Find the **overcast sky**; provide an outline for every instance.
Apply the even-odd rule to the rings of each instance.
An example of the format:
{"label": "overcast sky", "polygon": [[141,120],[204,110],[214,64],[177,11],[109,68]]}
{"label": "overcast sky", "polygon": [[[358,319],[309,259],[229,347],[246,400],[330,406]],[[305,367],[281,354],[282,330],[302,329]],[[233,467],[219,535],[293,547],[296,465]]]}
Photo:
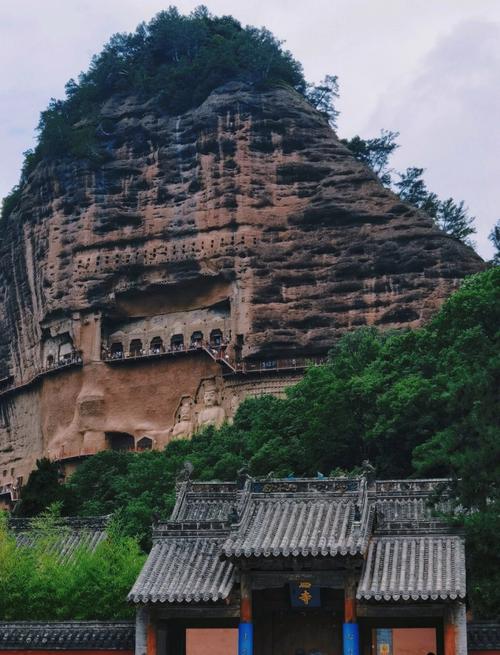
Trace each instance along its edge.
{"label": "overcast sky", "polygon": [[[401,147],[392,161],[398,170],[410,165],[424,167],[427,186],[441,196],[463,200],[477,218],[477,250],[487,259],[493,251],[486,237],[500,215],[498,202],[500,181],[500,0],[211,0],[204,3],[215,14],[232,14],[243,23],[269,27],[303,64],[307,79],[318,82],[326,74],[338,74],[341,87],[339,136],[375,136],[383,128],[399,131]],[[65,81],[87,68],[90,60],[115,31],[130,31],[168,5],[170,0],[65,0],[0,0],[0,196],[5,195],[18,180],[23,151],[33,145],[38,115],[52,97],[63,97]],[[200,1],[180,0],[175,3],[181,11],[191,11]]]}

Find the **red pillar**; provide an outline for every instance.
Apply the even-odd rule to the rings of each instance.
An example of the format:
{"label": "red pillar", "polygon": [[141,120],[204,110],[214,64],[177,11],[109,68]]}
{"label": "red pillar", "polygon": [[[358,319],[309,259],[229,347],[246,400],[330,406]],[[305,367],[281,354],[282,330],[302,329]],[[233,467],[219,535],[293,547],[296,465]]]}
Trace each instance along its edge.
{"label": "red pillar", "polygon": [[359,628],[357,623],[356,604],[356,578],[353,570],[349,569],[345,573],[344,592],[344,614],[343,637],[343,655],[359,655]]}
{"label": "red pillar", "polygon": [[444,655],[467,655],[467,637],[466,610],[464,602],[460,601],[455,601],[447,606],[445,613],[443,636],[444,636]]}
{"label": "red pillar", "polygon": [[156,629],[155,625],[151,621],[151,617],[147,627],[147,655],[157,655],[157,638]]}
{"label": "red pillar", "polygon": [[356,578],[353,570],[347,570],[344,585],[344,623],[357,623],[356,602]]}

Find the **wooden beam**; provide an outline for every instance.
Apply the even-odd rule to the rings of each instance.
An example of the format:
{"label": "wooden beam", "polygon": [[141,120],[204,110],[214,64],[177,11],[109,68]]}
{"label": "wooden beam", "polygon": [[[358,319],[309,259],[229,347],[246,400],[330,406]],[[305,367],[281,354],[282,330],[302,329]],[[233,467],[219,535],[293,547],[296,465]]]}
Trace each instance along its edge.
{"label": "wooden beam", "polygon": [[314,584],[323,588],[340,589],[344,589],[344,576],[343,571],[304,571],[299,573],[287,571],[279,572],[270,571],[266,572],[259,571],[257,572],[252,572],[252,590],[259,590],[275,588],[280,588],[290,582],[301,581],[305,579],[310,581]]}
{"label": "wooden beam", "polygon": [[417,618],[426,618],[443,617],[445,612],[445,608],[444,604],[425,603],[419,604],[412,603],[407,605],[395,603],[391,605],[386,605],[379,602],[372,605],[357,603],[357,615],[361,618],[379,618],[383,619],[398,618],[407,618],[412,619]]}
{"label": "wooden beam", "polygon": [[201,607],[171,607],[159,608],[157,611],[158,618],[163,620],[170,619],[185,619],[189,620],[204,619],[213,619],[238,618],[240,615],[240,609],[239,605],[229,605],[231,606]]}

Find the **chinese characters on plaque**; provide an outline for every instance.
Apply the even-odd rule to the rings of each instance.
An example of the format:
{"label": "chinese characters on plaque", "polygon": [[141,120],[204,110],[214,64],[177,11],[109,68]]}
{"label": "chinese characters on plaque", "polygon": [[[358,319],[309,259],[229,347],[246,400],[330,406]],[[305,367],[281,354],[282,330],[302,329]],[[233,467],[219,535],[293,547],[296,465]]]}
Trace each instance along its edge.
{"label": "chinese characters on plaque", "polygon": [[305,580],[295,582],[290,582],[290,594],[292,607],[307,608],[321,607],[320,591],[320,587],[312,584],[312,582]]}

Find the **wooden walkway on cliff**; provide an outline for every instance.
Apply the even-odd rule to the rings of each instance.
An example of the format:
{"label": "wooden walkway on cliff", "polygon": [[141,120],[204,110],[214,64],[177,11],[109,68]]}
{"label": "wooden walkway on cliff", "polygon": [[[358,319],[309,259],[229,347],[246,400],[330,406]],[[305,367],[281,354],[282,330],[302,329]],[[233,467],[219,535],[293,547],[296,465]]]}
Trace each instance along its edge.
{"label": "wooden walkway on cliff", "polygon": [[[186,347],[159,352],[146,352],[142,354],[125,354],[103,357],[102,361],[108,364],[119,364],[184,356],[195,353],[204,352],[212,359],[223,367],[223,377],[231,376],[271,374],[279,372],[302,371],[308,367],[320,365],[326,363],[326,357],[318,356],[286,358],[271,358],[259,360],[245,361],[238,362],[231,358],[224,347],[214,347],[207,344]],[[81,368],[84,364],[81,355],[79,355],[69,361],[41,369],[28,379],[17,384],[12,382],[12,376],[8,376],[0,380],[0,399],[9,395],[28,388],[38,381],[46,376],[74,368]]]}
{"label": "wooden walkway on cliff", "polygon": [[285,371],[302,370],[312,365],[320,365],[326,363],[326,357],[322,356],[278,358],[269,358],[260,360],[244,361],[237,362],[230,357],[225,347],[215,347],[208,344],[194,345],[187,348],[182,347],[158,352],[148,352],[141,354],[132,354],[106,357],[102,360],[109,364],[115,364],[136,361],[141,361],[160,358],[187,355],[197,352],[204,352],[225,369],[223,376],[255,374],[266,374]]}

